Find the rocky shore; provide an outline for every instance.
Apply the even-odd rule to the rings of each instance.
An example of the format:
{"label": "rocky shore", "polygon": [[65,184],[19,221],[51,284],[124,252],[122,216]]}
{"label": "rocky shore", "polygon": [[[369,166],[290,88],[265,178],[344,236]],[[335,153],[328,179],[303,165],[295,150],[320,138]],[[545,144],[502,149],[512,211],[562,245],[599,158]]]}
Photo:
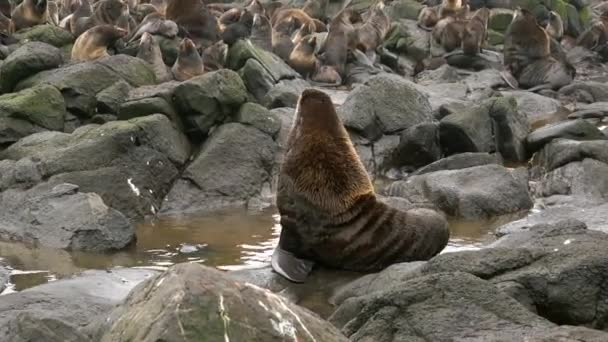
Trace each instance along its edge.
{"label": "rocky shore", "polygon": [[[278,172],[298,98],[304,89],[314,87],[328,93],[383,201],[400,208],[423,207],[437,209],[453,220],[480,221],[512,216],[518,219],[499,226],[481,249],[440,254],[429,261],[397,264],[375,274],[354,274],[324,269],[316,270],[306,284],[292,284],[266,268],[225,272],[194,263],[181,263],[162,270],[123,267],[87,271],[76,276],[0,296],[0,341],[535,341],[608,341],[608,70],[603,53],[574,46],[566,55],[576,69],[576,78],[564,87],[533,92],[510,87],[503,74],[500,49],[516,2],[494,7],[489,26],[490,52],[477,56],[473,67],[449,62],[413,75],[417,64],[433,52],[431,34],[416,25],[422,4],[413,0],[394,0],[385,9],[392,21],[377,64],[348,59],[346,79],[341,87],[324,86],[303,77],[279,57],[242,38],[228,48],[224,67],[183,81],[158,82],[154,69],[126,46],[118,46],[110,57],[76,63],[69,58],[76,36],[49,23],[21,30],[10,37],[16,41],[0,45],[0,240],[77,252],[115,253],[137,243],[135,225],[149,218],[214,212],[225,208],[264,209],[274,205]],[[594,5],[559,0],[543,5],[559,13],[574,37],[590,27]],[[180,40],[176,36],[161,45],[165,59],[177,58]],[[10,282],[11,262],[0,258],[0,293]],[[309,297],[323,297],[324,308],[305,307]],[[351,0],[348,6],[365,11],[371,2]],[[330,1],[329,10],[333,15],[341,5]],[[519,4],[534,8],[541,4]]]}

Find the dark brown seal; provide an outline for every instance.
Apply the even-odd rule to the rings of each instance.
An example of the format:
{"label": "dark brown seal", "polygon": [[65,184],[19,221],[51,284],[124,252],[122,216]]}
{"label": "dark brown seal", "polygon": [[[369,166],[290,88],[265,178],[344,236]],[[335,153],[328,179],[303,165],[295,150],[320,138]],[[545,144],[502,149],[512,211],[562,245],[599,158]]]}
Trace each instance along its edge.
{"label": "dark brown seal", "polygon": [[314,262],[328,267],[358,271],[378,271],[394,263],[428,259],[439,253],[447,244],[449,236],[446,219],[437,212],[426,209],[413,209],[404,212],[390,207],[378,200],[369,177],[355,150],[347,132],[342,124],[328,95],[316,89],[307,89],[302,93],[298,102],[293,126],[288,137],[285,154],[280,171],[277,198],[277,204],[281,217],[282,229],[278,247],[272,258],[273,269],[292,281],[304,281]]}
{"label": "dark brown seal", "polygon": [[46,23],[48,14],[47,0],[25,0],[16,6],[11,15],[11,19],[12,23],[10,29],[11,32],[16,32],[22,29]]}
{"label": "dark brown seal", "polygon": [[212,45],[219,40],[220,29],[216,17],[212,15],[202,1],[198,0],[168,0],[166,11],[166,18],[173,21],[187,33],[188,38],[192,39],[196,44],[205,48]]}
{"label": "dark brown seal", "polygon": [[127,32],[122,29],[112,25],[99,25],[88,30],[78,37],[74,44],[71,55],[73,61],[89,61],[104,57],[109,55],[107,51],[108,46],[114,44],[117,40],[126,36]]}

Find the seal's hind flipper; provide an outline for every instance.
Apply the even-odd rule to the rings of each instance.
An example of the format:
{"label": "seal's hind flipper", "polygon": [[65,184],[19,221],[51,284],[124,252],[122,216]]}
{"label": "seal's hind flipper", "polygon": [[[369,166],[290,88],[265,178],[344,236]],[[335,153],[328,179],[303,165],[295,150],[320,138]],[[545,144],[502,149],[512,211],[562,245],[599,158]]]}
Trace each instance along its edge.
{"label": "seal's hind flipper", "polygon": [[290,281],[298,283],[303,283],[314,266],[314,262],[309,260],[298,258],[293,254],[277,246],[274,251],[272,256],[271,263],[273,270]]}

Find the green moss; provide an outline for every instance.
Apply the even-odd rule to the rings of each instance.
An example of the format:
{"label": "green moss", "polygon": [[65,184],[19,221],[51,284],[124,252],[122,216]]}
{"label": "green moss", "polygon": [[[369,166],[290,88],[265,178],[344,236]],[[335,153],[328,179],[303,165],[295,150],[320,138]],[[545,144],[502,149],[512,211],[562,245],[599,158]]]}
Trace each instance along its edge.
{"label": "green moss", "polygon": [[42,85],[36,87],[27,89],[16,93],[7,94],[0,96],[0,111],[6,116],[31,122],[41,127],[51,130],[63,130],[63,128],[66,112],[65,104],[61,94],[55,87],[48,85]]}
{"label": "green moss", "polygon": [[417,20],[419,14],[421,10],[424,6],[418,2],[411,0],[400,0],[396,1],[393,1],[390,5],[386,7],[386,12],[389,17],[393,20],[406,19]]}
{"label": "green moss", "polygon": [[514,12],[508,9],[493,9],[488,25],[488,27],[494,31],[504,33],[507,29],[511,22],[513,18]]}
{"label": "green moss", "polygon": [[488,44],[491,45],[499,45],[504,43],[504,36],[502,33],[494,31],[495,30],[489,30],[488,33]]}
{"label": "green moss", "polygon": [[587,6],[586,6],[579,11],[579,19],[584,28],[590,27],[589,26],[590,24],[592,19],[591,15],[591,11],[589,7]]}
{"label": "green moss", "polygon": [[40,41],[52,45],[56,47],[62,47],[75,41],[74,36],[69,32],[63,29],[56,26],[50,25],[38,25],[28,29],[22,30],[15,34],[15,37],[20,40]]}

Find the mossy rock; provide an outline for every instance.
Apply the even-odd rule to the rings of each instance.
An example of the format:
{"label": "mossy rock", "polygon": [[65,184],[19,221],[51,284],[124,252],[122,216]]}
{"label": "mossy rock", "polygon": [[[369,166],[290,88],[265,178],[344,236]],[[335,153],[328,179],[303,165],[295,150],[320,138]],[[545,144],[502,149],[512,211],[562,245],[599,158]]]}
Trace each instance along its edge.
{"label": "mossy rock", "polygon": [[415,60],[422,60],[428,56],[430,49],[430,32],[423,30],[417,26],[417,22],[413,20],[399,20],[401,21],[391,23],[391,28],[384,42],[384,47],[391,51],[398,53],[406,53]]}
{"label": "mossy rock", "polygon": [[163,36],[155,35],[154,38],[156,40],[160,47],[163,59],[166,65],[172,66],[175,62],[177,58],[179,50],[180,39],[177,37],[171,38],[167,38]]}
{"label": "mossy rock", "polygon": [[588,28],[590,26],[592,18],[590,6],[586,6],[579,11],[579,20],[582,25],[584,28]]}
{"label": "mossy rock", "polygon": [[491,9],[491,16],[489,20],[488,27],[492,30],[497,31],[495,32],[505,33],[508,27],[512,21],[514,15],[514,11],[509,9]]}
{"label": "mossy rock", "polygon": [[243,124],[252,126],[275,138],[281,128],[281,121],[276,113],[270,111],[261,105],[253,103],[245,103],[240,109],[236,117],[236,121]]}
{"label": "mossy rock", "polygon": [[569,6],[568,2],[563,0],[546,0],[545,5],[553,11],[559,14],[565,22],[569,15],[568,9],[567,11],[567,6]]}
{"label": "mossy rock", "polygon": [[391,2],[387,7],[385,11],[389,17],[393,20],[406,19],[417,20],[419,14],[421,10],[424,6],[420,3],[416,1],[412,0],[399,0]]}
{"label": "mossy rock", "polygon": [[50,85],[41,85],[36,87],[27,89],[16,93],[7,94],[0,96],[0,111],[1,115],[29,122],[46,129],[61,131],[63,130],[66,111],[64,100],[61,93],[54,87]]}
{"label": "mossy rock", "polygon": [[51,45],[40,42],[30,42],[23,45],[14,52],[8,56],[0,68],[1,77],[0,78],[0,89],[4,94],[12,91],[18,82],[41,71],[59,67],[63,63],[63,59],[59,49]]}
{"label": "mossy rock", "polygon": [[502,33],[494,31],[495,30],[489,30],[488,33],[488,44],[494,46],[499,45],[504,43],[504,36]]}
{"label": "mossy rock", "polygon": [[272,77],[276,83],[283,79],[287,79],[300,78],[299,74],[286,64],[284,61],[274,54],[256,47],[248,40],[239,40],[238,42],[232,45],[229,49],[226,62],[226,68],[234,70],[238,70],[242,68],[249,59],[255,59],[264,67]]}
{"label": "mossy rock", "polygon": [[25,40],[43,42],[59,48],[74,42],[76,38],[68,31],[56,26],[47,24],[45,25],[39,25],[26,29],[20,31],[13,36],[21,41]]}
{"label": "mossy rock", "polygon": [[568,4],[566,7],[567,17],[561,17],[563,18],[567,18],[566,32],[565,33],[571,36],[576,37],[583,33],[584,29],[583,25],[579,18],[579,13],[577,9],[572,5]]}

